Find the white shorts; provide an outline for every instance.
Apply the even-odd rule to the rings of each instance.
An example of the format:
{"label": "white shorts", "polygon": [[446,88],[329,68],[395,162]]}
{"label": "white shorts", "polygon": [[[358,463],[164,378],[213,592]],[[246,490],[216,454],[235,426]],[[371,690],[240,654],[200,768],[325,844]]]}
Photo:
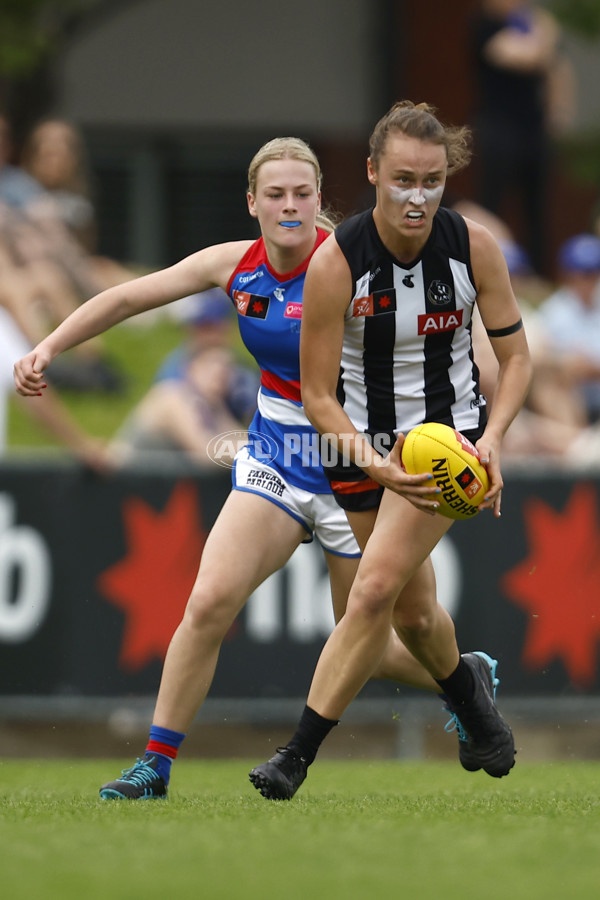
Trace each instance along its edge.
{"label": "white shorts", "polygon": [[360,550],[349,524],[345,512],[337,503],[332,494],[316,494],[297,487],[286,482],[278,471],[270,466],[251,457],[245,446],[235,456],[233,472],[233,489],[258,494],[281,508],[302,525],[308,533],[305,543],[310,543],[314,535],[326,551],[337,555],[351,557],[360,557]]}

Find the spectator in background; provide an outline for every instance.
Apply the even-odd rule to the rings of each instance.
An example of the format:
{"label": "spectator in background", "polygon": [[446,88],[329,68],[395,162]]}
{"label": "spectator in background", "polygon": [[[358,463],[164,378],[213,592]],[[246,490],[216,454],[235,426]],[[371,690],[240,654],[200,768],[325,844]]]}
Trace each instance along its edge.
{"label": "spectator in background", "polygon": [[[54,207],[49,205],[47,192],[39,182],[12,161],[13,151],[10,124],[6,118],[0,114],[0,203],[13,214],[10,219],[4,214],[4,231],[10,238],[13,251],[21,262],[50,257],[57,264],[62,266],[83,296],[89,296],[93,291],[92,277],[88,270],[85,255],[72,239],[57,215]],[[45,210],[39,222],[37,210]],[[46,214],[54,208],[54,215]]]}
{"label": "spectator in background", "polygon": [[570,123],[574,111],[575,83],[571,67],[560,47],[560,30],[553,16],[537,4],[526,0],[480,0],[479,9],[471,20],[471,39],[476,97],[474,115],[475,150],[479,163],[478,201],[492,212],[507,217],[503,202],[507,195],[517,195],[524,224],[526,247],[537,272],[545,272],[544,252],[546,243],[545,206],[548,171],[553,137]]}
{"label": "spectator in background", "polygon": [[[565,378],[569,379],[579,400],[577,414],[585,426],[600,421],[600,238],[592,234],[581,234],[570,238],[560,248],[558,257],[559,283],[558,289],[539,306],[539,324],[544,334],[548,350],[560,367]],[[551,395],[548,399],[549,412],[554,405],[554,399]]]}
{"label": "spectator in background", "polygon": [[[232,347],[237,331],[232,303],[227,294],[218,287],[182,299],[173,304],[172,313],[186,326],[186,336],[182,344],[166,357],[157,373],[156,380],[184,378],[188,361],[200,350],[211,347]],[[226,393],[226,402],[232,416],[245,426],[249,423],[256,409],[256,399],[260,382],[259,372],[253,360],[251,368],[241,363],[232,356]]]}
{"label": "spectator in background", "polygon": [[[43,186],[21,168],[12,164],[12,146],[9,122],[0,113],[0,304],[5,307],[31,344],[37,343],[50,327],[54,327],[70,314],[92,290],[96,283],[96,275],[87,257],[54,212],[53,200],[49,206],[48,195]],[[69,359],[61,360],[52,374],[56,385],[84,391],[91,390],[114,391],[121,387],[122,379],[105,360],[101,340],[95,339],[77,348]],[[41,220],[37,214],[44,209]]]}
{"label": "spectator in background", "polygon": [[185,360],[179,373],[174,378],[167,377],[155,383],[128,417],[117,435],[113,446],[117,459],[127,463],[155,457],[157,452],[182,452],[203,468],[215,465],[208,452],[210,441],[217,435],[232,431],[242,431],[242,423],[232,416],[226,401],[233,356],[230,350],[222,346],[214,345],[197,350]]}
{"label": "spectator in background", "polygon": [[0,202],[11,208],[23,210],[33,199],[42,195],[44,191],[39,184],[21,168],[12,164],[12,140],[10,124],[6,118],[0,112]]}
{"label": "spectator in background", "polygon": [[96,231],[95,212],[91,197],[90,182],[86,149],[80,132],[72,124],[56,119],[48,119],[38,123],[26,137],[20,160],[22,168],[53,198],[58,215],[84,247],[91,253],[96,249]]}
{"label": "spectator in background", "polygon": [[[0,305],[7,310],[29,342],[35,344],[50,326],[58,324],[80,305],[80,297],[63,267],[45,252],[43,239],[21,214],[0,202]],[[69,358],[60,361],[54,372],[56,385],[79,390],[115,391],[121,387],[121,378],[105,360],[102,340],[94,339],[76,348]]]}
{"label": "spectator in background", "polygon": [[454,210],[466,218],[486,227],[492,234],[498,242],[509,243],[515,241],[511,230],[505,221],[469,197],[458,195],[446,188],[443,196],[441,206]]}
{"label": "spectator in background", "polygon": [[80,304],[71,285],[61,270],[50,261],[41,259],[30,263],[20,259],[14,248],[14,213],[0,201],[0,304],[6,307],[32,344],[39,340],[51,322],[60,322]]}
{"label": "spectator in background", "polygon": [[[503,458],[514,463],[525,460],[530,464],[532,458],[560,463],[569,461],[572,446],[582,433],[585,423],[580,413],[581,407],[571,381],[562,366],[548,346],[538,309],[539,297],[544,285],[534,271],[525,249],[511,240],[499,239],[499,244],[506,260],[513,290],[518,302],[526,330],[533,366],[533,376],[528,396],[525,403],[509,427],[503,443]],[[493,404],[493,394],[498,372],[498,365],[480,317],[476,316],[473,321],[473,340],[474,354],[480,373],[481,391],[486,396],[490,409]]]}
{"label": "spectator in background", "polygon": [[[71,450],[77,459],[87,466],[101,473],[109,471],[113,466],[112,458],[101,442],[83,432],[62,403],[56,393],[46,388],[44,402],[25,403],[19,396],[18,400],[31,417],[38,422]],[[13,363],[29,350],[29,344],[6,309],[0,306],[0,457],[5,455],[8,426],[8,398],[14,393]]]}
{"label": "spectator in background", "polygon": [[93,274],[95,287],[104,288],[129,280],[137,274],[114,260],[97,255],[97,228],[96,211],[93,203],[86,149],[82,134],[74,124],[58,118],[41,120],[30,132],[25,141],[21,157],[22,168],[43,188],[44,195],[35,197],[28,205],[28,213],[43,223],[56,218],[89,256],[88,262]]}

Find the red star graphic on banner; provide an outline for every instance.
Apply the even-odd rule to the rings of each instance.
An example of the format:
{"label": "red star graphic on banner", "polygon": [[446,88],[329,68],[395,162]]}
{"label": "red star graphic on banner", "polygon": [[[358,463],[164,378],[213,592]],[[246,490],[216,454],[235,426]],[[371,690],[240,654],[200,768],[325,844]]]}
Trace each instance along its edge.
{"label": "red star graphic on banner", "polygon": [[561,514],[538,499],[524,504],[524,515],[530,551],[527,559],[505,575],[502,587],[515,604],[530,613],[523,655],[524,664],[537,671],[557,659],[562,660],[573,684],[582,688],[592,686],[597,676],[598,641],[600,637],[600,529],[596,494],[592,486],[581,484],[574,489],[566,507]]}
{"label": "red star graphic on banner", "polygon": [[379,306],[385,308],[390,305],[390,299],[386,294],[379,299]]}
{"label": "red star graphic on banner", "polygon": [[202,527],[196,489],[191,483],[180,482],[175,487],[163,511],[159,513],[140,498],[127,498],[123,504],[124,529],[128,548],[128,555],[101,574],[98,579],[98,588],[108,601],[123,611],[126,618],[119,660],[121,667],[131,670],[140,670],[155,658],[163,659],[173,633],[180,621],[196,575],[207,533]]}
{"label": "red star graphic on banner", "polygon": [[263,311],[263,304],[259,301],[257,301],[253,303],[253,311],[258,313]]}

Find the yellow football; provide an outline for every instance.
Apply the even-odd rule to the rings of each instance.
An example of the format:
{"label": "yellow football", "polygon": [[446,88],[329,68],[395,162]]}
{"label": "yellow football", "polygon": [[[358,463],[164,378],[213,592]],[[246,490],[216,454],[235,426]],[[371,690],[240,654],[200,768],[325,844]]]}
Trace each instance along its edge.
{"label": "yellow football", "polygon": [[442,492],[431,497],[440,503],[437,513],[452,519],[468,519],[476,515],[489,486],[488,476],[475,446],[459,432],[446,425],[438,423],[426,423],[412,429],[406,436],[402,449],[402,462],[408,474],[432,473],[432,481]]}

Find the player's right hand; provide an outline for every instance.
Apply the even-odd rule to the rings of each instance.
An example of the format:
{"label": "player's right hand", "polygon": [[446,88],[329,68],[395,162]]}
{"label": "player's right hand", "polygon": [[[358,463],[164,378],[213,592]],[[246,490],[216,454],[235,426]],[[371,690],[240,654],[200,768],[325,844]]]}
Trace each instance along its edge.
{"label": "player's right hand", "polygon": [[44,376],[45,370],[51,361],[50,355],[40,351],[36,348],[28,354],[16,362],[14,366],[14,374],[15,386],[18,393],[24,396],[41,396],[42,390],[47,387]]}
{"label": "player's right hand", "polygon": [[433,515],[440,505],[431,494],[439,493],[439,489],[432,490],[431,485],[425,487],[425,482],[431,482],[431,473],[424,473],[412,475],[407,473],[402,464],[401,452],[404,441],[404,434],[399,434],[395,443],[387,457],[375,457],[367,472],[372,478],[385,487],[403,496],[418,509]]}

